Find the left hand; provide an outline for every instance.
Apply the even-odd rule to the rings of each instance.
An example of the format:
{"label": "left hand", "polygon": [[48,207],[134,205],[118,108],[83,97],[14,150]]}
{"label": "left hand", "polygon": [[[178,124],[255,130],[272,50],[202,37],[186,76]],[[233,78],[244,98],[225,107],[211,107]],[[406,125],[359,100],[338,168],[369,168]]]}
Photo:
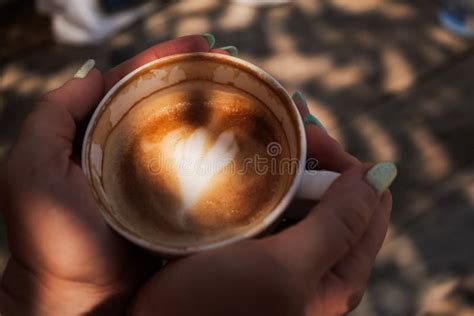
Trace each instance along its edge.
{"label": "left hand", "polygon": [[207,42],[202,36],[193,35],[158,44],[111,70],[104,76],[95,68],[84,79],[72,79],[59,88],[45,95],[25,120],[18,140],[7,157],[1,177],[4,188],[1,197],[5,203],[4,212],[11,255],[1,283],[0,300],[0,314],[5,315],[74,315],[93,314],[120,315],[125,313],[127,304],[136,289],[150,273],[150,266],[154,260],[113,232],[105,222],[99,212],[89,184],[79,165],[71,159],[77,125],[88,117],[105,93],[121,78],[136,68],[155,59],[172,54],[192,52],[206,52],[210,50]]}
{"label": "left hand", "polygon": [[[382,245],[388,226],[392,202],[390,193],[387,189],[394,178],[393,170],[386,172],[376,167],[378,181],[374,182],[367,174],[368,170],[374,168],[374,164],[363,164],[343,150],[341,146],[317,125],[309,124],[306,128],[309,158],[318,158],[322,169],[340,172],[341,176],[337,179],[305,218],[298,223],[274,235],[260,239],[243,241],[224,247],[196,254],[170,263],[156,274],[140,291],[132,309],[132,315],[139,316],[168,315],[235,315],[258,316],[262,315],[323,316],[342,315],[355,308],[362,298],[377,253]],[[295,99],[302,115],[307,114],[307,109],[300,99]]]}

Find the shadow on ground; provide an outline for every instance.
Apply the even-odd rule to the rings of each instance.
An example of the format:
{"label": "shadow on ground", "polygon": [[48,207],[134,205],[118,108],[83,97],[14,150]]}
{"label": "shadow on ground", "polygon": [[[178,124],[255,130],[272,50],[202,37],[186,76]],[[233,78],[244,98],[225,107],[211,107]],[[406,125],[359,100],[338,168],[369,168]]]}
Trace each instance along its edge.
{"label": "shadow on ground", "polygon": [[[38,95],[63,83],[86,58],[95,58],[100,69],[104,71],[157,42],[185,34],[208,32],[214,33],[220,46],[232,44],[239,48],[240,56],[261,66],[273,74],[290,90],[301,89],[307,96],[311,108],[326,124],[331,134],[341,141],[351,153],[367,161],[392,160],[399,165],[400,175],[393,188],[395,203],[391,230],[370,283],[368,294],[359,311],[360,315],[413,315],[419,312],[429,314],[434,306],[448,315],[473,308],[474,285],[468,282],[473,276],[474,249],[467,242],[474,239],[474,203],[473,176],[474,120],[470,109],[474,94],[468,83],[473,81],[474,63],[470,44],[449,34],[437,25],[435,7],[428,1],[401,2],[365,1],[322,1],[300,1],[294,4],[260,9],[239,6],[220,1],[180,2],[168,6],[97,47],[76,48],[50,44],[40,46],[5,57],[1,65],[0,154],[4,154],[18,133],[19,125]],[[444,304],[440,307],[429,300],[437,295]]]}

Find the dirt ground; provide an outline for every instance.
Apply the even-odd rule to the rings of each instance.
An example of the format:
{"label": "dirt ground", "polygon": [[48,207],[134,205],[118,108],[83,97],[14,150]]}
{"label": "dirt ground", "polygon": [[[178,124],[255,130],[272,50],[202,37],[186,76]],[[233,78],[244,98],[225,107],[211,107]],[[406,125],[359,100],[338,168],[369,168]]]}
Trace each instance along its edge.
{"label": "dirt ground", "polygon": [[[303,0],[276,7],[253,8],[224,1],[203,0],[199,1],[175,1],[101,44],[93,47],[71,47],[55,44],[50,35],[48,19],[34,15],[26,3],[18,14],[22,19],[12,19],[11,11],[0,10],[0,156],[4,156],[18,132],[19,126],[37,96],[60,85],[74,74],[75,70],[88,58],[95,58],[99,69],[105,70],[157,42],[185,34],[212,32],[216,37],[218,46],[235,45],[239,50],[239,57],[250,61],[269,71],[290,91],[300,89],[306,94],[312,111],[322,120],[329,130],[351,153],[366,161],[395,161],[399,167],[399,176],[393,187],[394,205],[389,233],[379,257],[362,305],[352,315],[362,316],[383,315],[393,316],[420,315],[474,315],[474,129],[473,101],[474,97],[474,50],[471,42],[453,35],[438,25],[436,6],[433,1],[331,0]],[[8,255],[4,236],[1,245],[1,261],[3,266]]]}

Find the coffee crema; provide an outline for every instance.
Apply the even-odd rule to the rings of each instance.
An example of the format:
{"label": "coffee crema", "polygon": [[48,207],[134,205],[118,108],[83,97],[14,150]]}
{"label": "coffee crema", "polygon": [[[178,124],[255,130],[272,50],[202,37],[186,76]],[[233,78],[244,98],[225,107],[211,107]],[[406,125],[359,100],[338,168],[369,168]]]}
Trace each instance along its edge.
{"label": "coffee crema", "polygon": [[[206,81],[197,80],[186,82],[158,91],[135,104],[110,133],[105,146],[103,168],[103,184],[107,199],[112,207],[114,217],[131,231],[150,242],[174,246],[187,245],[198,245],[223,240],[238,234],[259,222],[275,208],[287,190],[291,179],[291,170],[280,168],[282,161],[290,158],[288,142],[280,123],[268,108],[257,99],[239,89]],[[270,144],[277,144],[278,152],[268,150]]]}

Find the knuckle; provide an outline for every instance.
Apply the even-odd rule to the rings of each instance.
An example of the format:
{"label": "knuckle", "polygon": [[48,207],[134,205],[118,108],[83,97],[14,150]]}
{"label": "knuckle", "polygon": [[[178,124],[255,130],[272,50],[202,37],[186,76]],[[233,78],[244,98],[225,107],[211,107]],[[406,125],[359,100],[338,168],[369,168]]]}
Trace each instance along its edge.
{"label": "knuckle", "polygon": [[368,226],[371,218],[372,212],[372,206],[367,201],[367,200],[357,195],[346,207],[341,208],[341,212],[335,212],[336,219],[341,227],[341,231],[344,237],[345,237],[346,243],[349,248],[352,248],[356,242],[360,239]]}
{"label": "knuckle", "polygon": [[378,203],[379,199],[376,192],[371,188],[367,185],[363,186],[361,186],[358,193],[357,194],[368,206],[368,207],[372,208]]}

